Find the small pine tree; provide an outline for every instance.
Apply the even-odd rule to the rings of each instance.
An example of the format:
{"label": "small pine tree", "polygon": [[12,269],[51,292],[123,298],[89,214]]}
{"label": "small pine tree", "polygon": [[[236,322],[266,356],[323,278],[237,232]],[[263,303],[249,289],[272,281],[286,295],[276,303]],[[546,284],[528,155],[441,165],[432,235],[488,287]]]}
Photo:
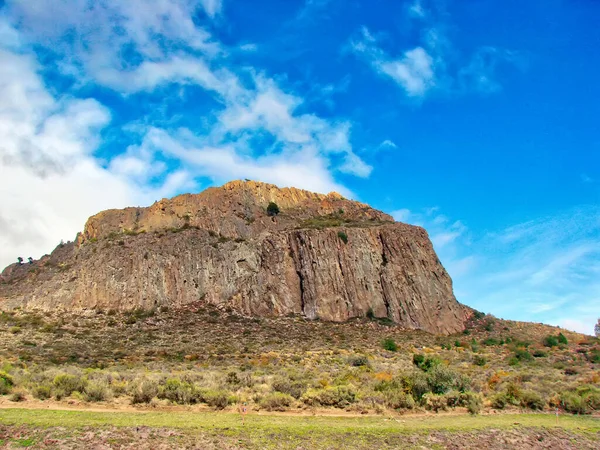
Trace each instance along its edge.
{"label": "small pine tree", "polygon": [[275,216],[279,214],[280,210],[277,204],[273,202],[270,202],[267,207],[267,214],[270,216]]}
{"label": "small pine tree", "polygon": [[559,332],[558,339],[559,344],[563,344],[567,345],[568,344],[568,340],[564,334]]}
{"label": "small pine tree", "polygon": [[386,350],[394,352],[397,351],[398,348],[396,343],[395,342],[392,338],[387,338],[382,341],[382,347]]}
{"label": "small pine tree", "polygon": [[21,257],[16,258],[18,259],[18,263],[21,264],[23,263],[23,258]]}

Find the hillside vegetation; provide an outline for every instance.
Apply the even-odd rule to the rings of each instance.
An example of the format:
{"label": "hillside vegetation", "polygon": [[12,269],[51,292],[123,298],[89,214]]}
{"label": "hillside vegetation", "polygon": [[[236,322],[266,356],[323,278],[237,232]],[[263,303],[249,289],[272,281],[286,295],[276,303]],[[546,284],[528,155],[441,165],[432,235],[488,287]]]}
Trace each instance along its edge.
{"label": "hillside vegetation", "polygon": [[245,402],[250,411],[332,411],[361,414],[401,414],[409,412],[451,410],[474,413],[497,411],[554,411],[556,407],[567,413],[590,414],[600,409],[600,345],[598,340],[544,325],[504,321],[479,314],[464,333],[441,337],[418,331],[406,331],[386,321],[374,318],[336,324],[291,317],[273,319],[244,317],[196,303],[182,310],[136,311],[128,314],[91,312],[85,315],[27,313],[18,311],[0,314],[0,403],[5,404],[56,402],[82,406],[99,403],[107,405],[170,408],[180,404],[199,409],[207,408],[233,410]]}

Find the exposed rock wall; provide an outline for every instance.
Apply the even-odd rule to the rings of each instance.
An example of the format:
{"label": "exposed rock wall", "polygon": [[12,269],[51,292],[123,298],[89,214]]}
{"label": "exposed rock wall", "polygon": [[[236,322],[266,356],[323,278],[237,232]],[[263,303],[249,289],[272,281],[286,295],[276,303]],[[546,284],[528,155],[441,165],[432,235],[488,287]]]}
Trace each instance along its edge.
{"label": "exposed rock wall", "polygon": [[[260,316],[301,314],[311,319],[338,321],[365,316],[370,309],[376,317],[386,317],[408,328],[419,328],[436,333],[449,333],[462,330],[470,310],[457,302],[453,295],[451,280],[436,256],[426,232],[421,228],[393,222],[391,217],[362,204],[344,199],[337,194],[321,195],[295,189],[279,189],[272,185],[252,182],[232,182],[220,188],[213,188],[196,195],[186,195],[158,202],[149,207],[106,211],[90,218],[77,242],[65,245],[33,264],[13,265],[6,268],[0,281],[0,309],[14,308],[123,309],[150,308],[165,305],[173,307],[203,301],[244,314]],[[273,218],[264,213],[269,200],[278,203],[282,214]]]}

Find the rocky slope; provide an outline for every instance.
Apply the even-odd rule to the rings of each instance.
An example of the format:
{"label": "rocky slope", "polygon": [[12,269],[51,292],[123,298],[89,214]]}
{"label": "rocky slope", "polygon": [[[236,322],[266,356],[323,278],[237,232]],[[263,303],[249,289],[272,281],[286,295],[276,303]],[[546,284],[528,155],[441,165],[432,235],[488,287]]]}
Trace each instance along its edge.
{"label": "rocky slope", "polygon": [[[451,280],[439,261],[424,229],[396,222],[389,216],[364,204],[348,200],[335,193],[326,195],[250,181],[235,181],[218,188],[210,188],[197,195],[188,194],[159,201],[149,207],[104,211],[90,218],[75,242],[58,246],[52,253],[31,264],[14,264],[6,268],[0,277],[0,309],[24,308],[55,309],[111,309],[126,310],[164,306],[176,307],[202,301],[246,315],[266,316],[296,314],[312,319],[342,321],[372,313],[376,317],[386,317],[403,326],[438,333],[450,333],[462,330],[471,310],[457,302],[453,295]],[[273,200],[282,211],[274,218],[266,214],[266,207]]]}

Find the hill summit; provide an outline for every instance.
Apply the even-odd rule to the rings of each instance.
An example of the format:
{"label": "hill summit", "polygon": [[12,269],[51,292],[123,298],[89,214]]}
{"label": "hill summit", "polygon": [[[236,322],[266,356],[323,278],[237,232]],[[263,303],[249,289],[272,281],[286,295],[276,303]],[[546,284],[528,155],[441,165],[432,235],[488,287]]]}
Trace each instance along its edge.
{"label": "hill summit", "polygon": [[392,217],[365,204],[349,200],[336,193],[325,195],[253,181],[232,181],[220,187],[210,188],[198,194],[186,194],[156,202],[150,206],[105,211],[89,218],[75,242],[59,245],[51,254],[29,264],[11,264],[0,274],[0,309],[23,309],[118,310],[150,309],[163,306],[177,308],[200,301],[247,316],[301,315],[309,319],[340,321],[361,317],[386,318],[404,327],[445,334],[461,331],[473,311],[458,303],[453,294],[451,279],[441,264],[424,229],[394,221]]}

